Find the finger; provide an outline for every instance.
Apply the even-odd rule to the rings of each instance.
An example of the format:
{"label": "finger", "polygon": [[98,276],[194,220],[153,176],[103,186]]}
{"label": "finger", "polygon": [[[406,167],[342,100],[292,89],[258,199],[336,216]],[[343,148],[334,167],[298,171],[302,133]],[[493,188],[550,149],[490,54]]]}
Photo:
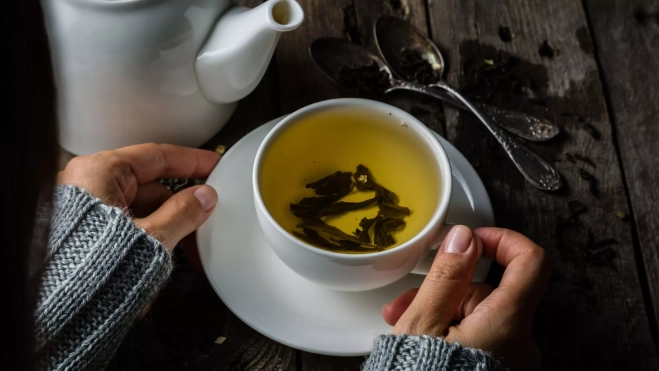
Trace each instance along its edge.
{"label": "finger", "polygon": [[483,242],[483,254],[486,258],[494,259],[505,268],[504,274],[498,287],[488,300],[492,300],[499,308],[519,308],[528,315],[532,315],[545,290],[548,283],[551,270],[550,262],[543,249],[521,234],[508,229],[494,228],[480,228],[473,231],[476,235],[480,237]]}
{"label": "finger", "polygon": [[[491,294],[494,289],[488,284],[477,282],[472,282],[464,296],[453,319],[456,321],[460,321],[472,313],[477,306],[487,297]],[[383,318],[387,324],[394,326],[412,302],[419,290],[420,289],[416,288],[407,291],[383,307],[382,312]]]}
{"label": "finger", "polygon": [[471,314],[480,303],[492,293],[494,289],[488,284],[477,282],[475,282],[470,284],[463,298],[453,319],[457,321],[460,321]]}
{"label": "finger", "polygon": [[385,322],[391,326],[395,325],[403,314],[408,308],[419,290],[420,289],[416,288],[407,291],[399,296],[391,302],[383,307],[382,311],[382,315]]}
{"label": "finger", "polygon": [[203,150],[166,144],[142,144],[116,149],[112,155],[117,157],[115,161],[129,167],[139,184],[149,182],[159,178],[203,178],[207,177],[220,159],[220,155],[212,151]]}
{"label": "finger", "polygon": [[480,241],[474,237],[470,229],[464,226],[454,226],[444,241],[439,251],[428,274],[413,301],[397,323],[394,329],[394,333],[399,334],[418,335],[422,334],[437,336],[442,335],[455,315],[462,298],[466,292],[473,277],[480,254]]}
{"label": "finger", "polygon": [[217,201],[217,195],[214,189],[206,185],[185,189],[169,198],[160,208],[146,218],[134,221],[137,226],[144,229],[151,235],[162,243],[167,249],[171,251],[181,239],[194,231],[206,221],[210,215]]}
{"label": "finger", "polygon": [[134,216],[138,218],[143,218],[149,215],[158,209],[165,201],[171,197],[173,193],[165,186],[157,182],[150,182],[138,186],[134,199],[135,200],[127,200],[130,205],[131,211]]}

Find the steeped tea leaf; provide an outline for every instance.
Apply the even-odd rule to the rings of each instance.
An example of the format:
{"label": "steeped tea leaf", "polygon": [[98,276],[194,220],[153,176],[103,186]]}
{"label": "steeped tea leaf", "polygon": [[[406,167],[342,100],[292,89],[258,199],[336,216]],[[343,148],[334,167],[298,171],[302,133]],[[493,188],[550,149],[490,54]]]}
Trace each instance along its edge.
{"label": "steeped tea leaf", "polygon": [[352,173],[348,172],[343,172],[337,171],[337,172],[321,179],[315,182],[310,183],[306,185],[306,188],[315,189],[316,194],[324,196],[335,195],[346,195],[352,190]]}
{"label": "steeped tea leaf", "polygon": [[358,210],[365,208],[378,201],[378,197],[373,197],[375,198],[365,200],[360,202],[345,202],[341,201],[334,204],[326,207],[321,210],[316,216],[318,218],[330,215],[340,214],[351,211]]}
{"label": "steeped tea leaf", "polygon": [[304,198],[297,204],[290,204],[290,209],[296,217],[303,219],[308,219],[315,218],[319,214],[321,210],[331,205],[338,200],[337,196],[325,196],[321,197],[308,197]]}
{"label": "steeped tea leaf", "polygon": [[348,234],[333,226],[331,226],[319,220],[311,220],[307,219],[298,224],[298,228],[307,229],[313,230],[317,232],[322,232],[335,237],[342,240],[347,240],[356,242],[360,243],[357,237]]}
{"label": "steeped tea leaf", "polygon": [[371,239],[369,233],[369,231],[374,223],[382,217],[378,216],[375,218],[370,219],[368,218],[364,218],[361,220],[359,225],[361,228],[356,230],[355,235],[358,236],[363,243],[371,243]]}
{"label": "steeped tea leaf", "polygon": [[[399,199],[395,193],[377,183],[370,171],[366,166],[359,164],[355,173],[337,171],[305,186],[314,190],[318,197],[306,197],[296,204],[290,204],[290,210],[302,221],[296,226],[304,232],[293,231],[294,235],[311,244],[333,250],[345,250],[365,252],[380,251],[396,243],[391,233],[404,227],[406,223],[402,220],[411,214],[411,209],[398,205]],[[343,214],[352,211],[364,209],[376,203],[379,207],[378,215],[374,218],[363,218],[360,222],[358,228],[350,235],[333,226],[326,224],[321,218],[328,216]],[[359,202],[347,202],[339,200],[349,194],[355,187],[360,191],[375,191],[375,197]],[[371,230],[373,230],[373,243],[371,239]]]}
{"label": "steeped tea leaf", "polygon": [[357,189],[361,191],[372,191],[377,189],[377,185],[374,181],[372,176],[368,168],[361,164],[357,166],[357,170],[353,176],[356,183]]}
{"label": "steeped tea leaf", "polygon": [[316,231],[307,229],[303,229],[303,233],[298,232],[293,230],[293,234],[297,237],[308,243],[315,245],[333,250],[340,249],[342,246],[331,243],[319,235]]}
{"label": "steeped tea leaf", "polygon": [[380,214],[384,217],[391,218],[402,219],[406,216],[409,216],[411,213],[410,209],[406,207],[396,205],[383,202],[379,202]]}
{"label": "steeped tea leaf", "polygon": [[380,247],[387,247],[395,244],[395,241],[391,233],[392,232],[404,226],[405,222],[401,219],[388,218],[384,218],[377,221],[374,226],[374,240],[376,245]]}
{"label": "steeped tea leaf", "polygon": [[376,192],[380,198],[381,203],[384,203],[392,205],[397,205],[398,203],[398,198],[395,193],[394,193],[387,189],[383,187],[378,185]]}

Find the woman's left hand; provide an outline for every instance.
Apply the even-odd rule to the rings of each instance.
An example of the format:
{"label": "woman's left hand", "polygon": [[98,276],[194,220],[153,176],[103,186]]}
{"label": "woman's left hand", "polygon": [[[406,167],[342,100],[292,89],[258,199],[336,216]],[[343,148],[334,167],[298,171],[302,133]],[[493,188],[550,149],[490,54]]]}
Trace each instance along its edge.
{"label": "woman's left hand", "polygon": [[217,195],[214,189],[206,185],[196,186],[185,189],[173,195],[166,187],[155,180],[162,178],[206,178],[221,158],[216,152],[162,144],[141,144],[72,159],[58,177],[58,183],[75,185],[83,189],[106,204],[124,209],[128,213],[142,218],[133,220],[137,227],[142,228],[159,241],[170,251],[185,237],[196,230],[210,215],[217,201]]}

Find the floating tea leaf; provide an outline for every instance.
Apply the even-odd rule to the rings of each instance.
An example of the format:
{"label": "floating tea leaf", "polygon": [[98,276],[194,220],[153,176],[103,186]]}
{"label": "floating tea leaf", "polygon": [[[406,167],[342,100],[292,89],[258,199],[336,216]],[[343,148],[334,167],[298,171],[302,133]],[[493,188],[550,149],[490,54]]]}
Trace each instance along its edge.
{"label": "floating tea leaf", "polygon": [[374,226],[374,241],[377,246],[387,247],[396,243],[391,233],[392,232],[404,226],[405,222],[401,219],[387,218],[384,218],[377,220]]}
{"label": "floating tea leaf", "polygon": [[341,201],[334,204],[326,207],[321,210],[316,216],[318,218],[331,215],[341,214],[345,212],[353,211],[358,210],[365,208],[378,201],[378,197],[373,197],[375,198],[365,200],[360,202],[345,202]]}
{"label": "floating tea leaf", "polygon": [[299,225],[298,223],[298,228],[307,229],[328,234],[342,240],[349,240],[360,243],[356,236],[350,235],[333,226],[331,226],[319,220],[303,220]]}
{"label": "floating tea leaf", "polygon": [[357,168],[357,170],[353,176],[355,180],[357,189],[361,191],[376,191],[376,193],[379,198],[379,202],[383,202],[389,204],[394,205],[398,203],[398,198],[395,193],[376,183],[369,169],[365,166],[360,164]]}
{"label": "floating tea leaf", "polygon": [[370,234],[369,236],[369,231],[373,225],[379,217],[378,215],[378,217],[370,219],[368,218],[364,218],[361,220],[359,226],[363,229],[359,229],[359,228],[355,231],[355,235],[360,238],[361,242],[366,243],[371,243]]}
{"label": "floating tea leaf", "polygon": [[361,191],[374,191],[377,189],[377,185],[374,181],[372,176],[368,168],[361,164],[357,166],[357,170],[353,176],[355,180],[357,189]]}
{"label": "floating tea leaf", "polygon": [[330,242],[325,239],[319,235],[316,231],[308,229],[303,229],[303,233],[295,231],[292,232],[295,236],[299,238],[308,243],[315,245],[333,250],[341,249],[341,245],[337,245]]}
{"label": "floating tea leaf", "polygon": [[315,182],[310,183],[306,185],[306,188],[314,189],[316,194],[325,196],[334,195],[347,195],[351,191],[352,185],[352,174],[349,172],[338,172],[321,179]]}
{"label": "floating tea leaf", "polygon": [[388,203],[380,202],[379,205],[380,211],[380,215],[388,218],[392,218],[401,219],[412,214],[409,208]]}
{"label": "floating tea leaf", "polygon": [[333,196],[324,196],[322,197],[311,197],[303,198],[299,203],[295,204],[290,204],[290,209],[296,217],[303,219],[313,219],[325,208],[337,201],[341,197]]}
{"label": "floating tea leaf", "polygon": [[[396,194],[377,183],[367,167],[360,164],[354,174],[349,172],[337,172],[306,185],[306,187],[314,190],[319,197],[306,197],[296,204],[291,204],[290,209],[294,215],[303,220],[296,226],[303,232],[293,231],[294,235],[308,243],[332,250],[344,250],[368,252],[379,251],[396,243],[391,233],[405,226],[404,218],[412,213],[409,208],[398,205],[399,199]],[[327,216],[338,215],[353,211],[363,209],[377,203],[379,209],[378,214],[375,218],[363,218],[360,222],[358,228],[350,235],[333,226],[326,224],[321,218]],[[375,191],[375,197],[359,202],[348,202],[339,200],[351,192],[355,187],[360,191]],[[372,245],[370,234],[372,228],[374,237]]]}

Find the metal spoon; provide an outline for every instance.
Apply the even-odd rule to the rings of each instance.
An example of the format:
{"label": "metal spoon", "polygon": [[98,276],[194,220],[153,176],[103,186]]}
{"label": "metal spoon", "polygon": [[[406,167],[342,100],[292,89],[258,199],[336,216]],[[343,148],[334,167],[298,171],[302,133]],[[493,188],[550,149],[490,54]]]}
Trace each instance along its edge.
{"label": "metal spoon", "polygon": [[[420,78],[431,79],[425,83],[433,87],[444,83],[442,79],[444,64],[443,57],[434,43],[418,29],[408,22],[395,17],[383,15],[376,20],[374,27],[374,32],[377,46],[382,56],[395,75],[401,79],[421,83],[415,73],[419,68],[419,64],[432,74]],[[546,120],[536,118],[520,112],[514,112],[487,105],[472,103],[482,112],[504,129],[525,139],[538,142],[550,140],[560,133],[559,127]],[[462,109],[467,109],[460,100],[456,100],[446,93],[445,100]],[[409,66],[412,59],[413,65]],[[429,66],[424,66],[425,62]]]}
{"label": "metal spoon", "polygon": [[[438,90],[422,85],[395,79],[387,66],[380,58],[361,46],[340,38],[321,38],[313,41],[310,47],[310,54],[322,71],[333,81],[356,93],[386,93],[396,90],[409,90],[439,98]],[[501,129],[497,124],[490,121],[476,108],[456,91],[445,84],[438,84],[437,88],[442,90],[452,98],[460,102],[478,117],[504,148],[509,157],[527,180],[537,188],[548,191],[554,191],[560,189],[563,183],[559,174],[554,168],[521,144],[513,137]]]}

